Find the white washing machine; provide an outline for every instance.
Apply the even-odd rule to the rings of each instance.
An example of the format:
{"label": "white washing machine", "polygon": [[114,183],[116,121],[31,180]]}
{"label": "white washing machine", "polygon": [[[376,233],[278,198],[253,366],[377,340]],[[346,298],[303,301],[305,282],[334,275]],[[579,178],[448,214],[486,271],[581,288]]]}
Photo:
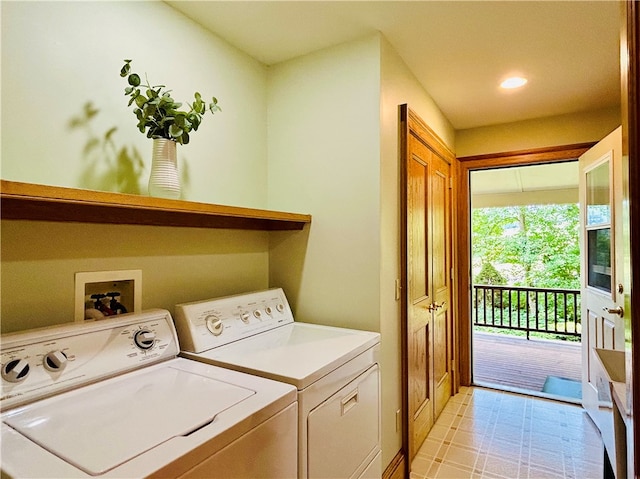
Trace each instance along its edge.
{"label": "white washing machine", "polygon": [[155,310],[86,324],[73,324],[1,336],[1,469],[2,477],[21,478],[140,478],[145,477],[218,478],[295,477],[297,470],[297,405],[295,388],[289,385],[177,357],[179,350],[173,321],[166,310]]}
{"label": "white washing machine", "polygon": [[380,383],[378,362],[380,334],[376,333],[295,322],[283,289],[273,289],[252,293],[177,305],[175,318],[183,357],[244,372],[294,385],[298,391],[299,423],[298,478],[380,478],[382,473],[380,446],[381,438]]}

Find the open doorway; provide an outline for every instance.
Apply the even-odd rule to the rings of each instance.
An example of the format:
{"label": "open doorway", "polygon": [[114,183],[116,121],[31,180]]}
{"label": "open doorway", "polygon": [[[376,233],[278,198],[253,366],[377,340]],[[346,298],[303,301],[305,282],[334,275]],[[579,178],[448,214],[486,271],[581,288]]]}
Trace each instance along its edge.
{"label": "open doorway", "polygon": [[558,163],[478,170],[470,172],[471,240],[471,306],[473,383],[481,385],[579,403],[581,399],[580,255],[577,160]]}

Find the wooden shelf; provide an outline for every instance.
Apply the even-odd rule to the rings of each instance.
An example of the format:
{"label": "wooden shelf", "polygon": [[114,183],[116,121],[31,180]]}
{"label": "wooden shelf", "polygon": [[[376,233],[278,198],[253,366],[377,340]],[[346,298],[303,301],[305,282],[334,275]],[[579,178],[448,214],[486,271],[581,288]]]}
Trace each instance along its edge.
{"label": "wooden shelf", "polygon": [[300,230],[312,221],[310,215],[218,205],[134,195],[40,185],[0,180],[0,216],[4,219],[91,223],[125,224],[209,228],[264,230]]}

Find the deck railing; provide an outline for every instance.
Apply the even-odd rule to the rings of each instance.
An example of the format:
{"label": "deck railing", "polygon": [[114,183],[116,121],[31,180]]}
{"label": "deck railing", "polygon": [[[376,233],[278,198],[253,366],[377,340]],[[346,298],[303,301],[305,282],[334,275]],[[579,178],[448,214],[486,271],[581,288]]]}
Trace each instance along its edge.
{"label": "deck railing", "polygon": [[574,337],[580,337],[581,333],[580,316],[580,291],[571,289],[540,288],[490,285],[474,285],[473,304],[473,326],[517,330],[524,331],[528,340],[531,332],[546,333],[556,335]]}

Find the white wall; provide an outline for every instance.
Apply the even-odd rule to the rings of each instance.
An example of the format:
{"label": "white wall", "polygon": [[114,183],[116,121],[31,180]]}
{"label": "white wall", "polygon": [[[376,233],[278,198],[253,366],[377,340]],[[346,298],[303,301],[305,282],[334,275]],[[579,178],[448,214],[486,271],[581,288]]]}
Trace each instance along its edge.
{"label": "white wall", "polygon": [[[116,151],[139,152],[147,168],[135,182],[145,195],[152,143],[136,129],[136,120],[124,94],[125,80],[118,75],[124,58],[134,59],[133,68],[155,84],[162,83],[173,89],[174,98],[186,102],[197,89],[205,96],[216,95],[224,111],[214,116],[207,115],[189,145],[177,147],[181,171],[187,162],[190,179],[184,198],[197,201],[264,208],[267,202],[266,100],[267,68],[161,2],[61,2],[2,2],[1,175],[3,179],[71,187],[115,190],[115,180],[105,162],[114,156],[106,152],[86,157],[82,153],[91,138],[101,138],[110,127],[118,127],[113,138]],[[268,287],[269,234],[264,232],[205,230],[135,226],[64,224],[2,220],[1,233],[2,333],[72,321],[74,312],[74,272],[141,268],[143,278],[142,307],[163,307],[172,311],[176,303]],[[81,113],[89,100],[99,112],[85,129],[69,129],[70,120]]]}
{"label": "white wall", "polygon": [[[266,207],[266,67],[233,47],[162,2],[2,2],[2,179],[114,191],[116,187],[107,164],[114,154],[83,155],[83,150],[91,138],[102,139],[109,128],[118,127],[113,139],[117,151],[125,149],[131,157],[136,150],[145,162],[145,170],[137,180],[144,195],[150,167],[151,141],[136,129],[137,121],[124,93],[126,81],[118,75],[124,59],[133,59],[132,68],[142,76],[146,73],[152,85],[163,84],[172,90],[173,98],[186,104],[197,90],[206,98],[217,96],[223,111],[213,116],[206,114],[199,130],[192,134],[190,145],[178,146],[179,167],[190,176],[184,194],[185,199],[252,207]],[[86,129],[70,129],[70,120],[80,115],[88,101],[99,111]]]}
{"label": "white wall", "polygon": [[304,256],[295,258],[300,264],[291,264],[291,241],[272,241],[270,277],[271,285],[284,285],[299,320],[379,331],[379,276],[380,186],[379,49],[377,35],[324,50],[271,67],[269,74],[268,157],[269,208],[312,213],[313,217]]}
{"label": "white wall", "polygon": [[[381,37],[381,180],[380,211],[381,224],[380,233],[381,250],[380,259],[380,294],[381,334],[385,339],[383,343],[383,356],[385,360],[385,373],[393,378],[384,382],[382,390],[384,409],[389,416],[402,407],[401,372],[401,338],[400,331],[401,317],[400,302],[395,300],[395,280],[400,277],[400,220],[399,213],[400,183],[398,106],[405,103],[421,117],[453,151],[455,131],[428,94],[421,86],[403,61],[384,37]],[[402,445],[401,431],[396,431],[395,422],[388,420],[383,422],[383,436],[385,440],[385,459],[390,461]]]}
{"label": "white wall", "polygon": [[620,107],[614,107],[595,111],[578,113],[497,125],[458,131],[456,137],[456,152],[459,157],[501,152],[508,152],[546,147],[599,141],[621,124]]}

